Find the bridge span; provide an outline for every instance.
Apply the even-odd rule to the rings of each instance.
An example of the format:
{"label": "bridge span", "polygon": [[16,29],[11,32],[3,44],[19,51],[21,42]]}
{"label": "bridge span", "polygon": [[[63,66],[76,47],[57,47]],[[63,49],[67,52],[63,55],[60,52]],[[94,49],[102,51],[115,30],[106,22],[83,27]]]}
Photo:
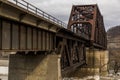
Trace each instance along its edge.
{"label": "bridge span", "polygon": [[[60,20],[39,9],[33,5],[29,3],[24,0],[13,0],[12,2],[8,0],[0,0],[0,52],[13,52],[16,54],[10,54],[9,73],[9,80],[58,80],[62,77],[80,76],[82,74],[86,71],[91,72],[91,74],[99,74],[103,73],[102,70],[106,71],[106,66],[108,59],[108,54],[106,50],[107,48],[107,44],[106,33],[103,20],[103,16],[101,14],[97,5],[73,5],[72,8],[69,20],[68,25],[63,22]],[[104,69],[102,69],[103,64],[104,65],[105,65]]]}

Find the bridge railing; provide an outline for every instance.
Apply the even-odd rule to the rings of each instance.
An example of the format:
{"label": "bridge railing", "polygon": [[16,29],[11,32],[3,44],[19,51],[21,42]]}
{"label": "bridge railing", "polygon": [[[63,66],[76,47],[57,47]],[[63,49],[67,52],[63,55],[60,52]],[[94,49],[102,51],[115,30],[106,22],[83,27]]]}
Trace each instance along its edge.
{"label": "bridge railing", "polygon": [[57,24],[62,27],[67,27],[67,24],[56,18],[45,12],[33,5],[24,0],[8,0],[11,1],[17,5],[22,7],[26,9],[28,11],[30,11],[48,20],[49,21],[53,22],[53,23]]}

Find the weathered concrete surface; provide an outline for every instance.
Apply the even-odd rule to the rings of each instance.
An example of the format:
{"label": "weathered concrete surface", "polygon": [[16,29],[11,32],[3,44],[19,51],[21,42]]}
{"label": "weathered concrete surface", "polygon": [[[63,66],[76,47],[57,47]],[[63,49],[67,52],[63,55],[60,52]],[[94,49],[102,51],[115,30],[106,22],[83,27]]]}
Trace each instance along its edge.
{"label": "weathered concrete surface", "polygon": [[58,67],[59,69],[58,65],[60,65],[59,62],[60,64],[59,59],[59,55],[54,54],[53,56],[53,54],[49,55],[42,55],[44,54],[39,55],[31,54],[27,55],[13,54],[11,55],[10,56],[9,71],[9,80],[58,80],[59,77],[57,76],[60,75],[60,71],[59,73],[58,70],[59,72]]}
{"label": "weathered concrete surface", "polygon": [[108,56],[108,51],[107,50],[103,50],[91,49],[86,49],[86,64],[88,65],[86,65],[81,68],[81,67],[77,69],[76,70],[74,73],[73,77],[80,77],[81,78],[87,76],[92,76],[97,75],[106,76],[108,74],[107,71],[107,65],[109,57]]}
{"label": "weathered concrete surface", "polygon": [[[108,64],[107,64],[109,59],[108,52],[107,50],[102,50],[92,49],[88,49],[86,54],[87,56],[87,61],[86,59],[87,63],[87,67],[86,65],[87,68],[93,70],[89,72],[91,72],[95,75],[100,75],[104,76],[107,75],[107,68]],[[91,63],[93,64],[90,64]]]}
{"label": "weathered concrete surface", "polygon": [[8,60],[4,60],[0,59],[0,66],[8,66],[9,61]]}

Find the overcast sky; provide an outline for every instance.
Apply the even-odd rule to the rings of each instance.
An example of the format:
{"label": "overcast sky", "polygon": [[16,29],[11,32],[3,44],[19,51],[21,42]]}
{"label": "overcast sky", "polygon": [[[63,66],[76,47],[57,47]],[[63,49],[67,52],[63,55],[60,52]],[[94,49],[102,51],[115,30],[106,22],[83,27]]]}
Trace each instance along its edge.
{"label": "overcast sky", "polygon": [[89,4],[98,4],[100,10],[104,18],[104,22],[106,30],[107,30],[111,27],[118,25],[120,25],[120,0],[25,0],[27,1],[39,8],[48,13],[61,20],[65,22],[66,23],[68,23],[68,21],[70,14],[72,6],[73,5]]}

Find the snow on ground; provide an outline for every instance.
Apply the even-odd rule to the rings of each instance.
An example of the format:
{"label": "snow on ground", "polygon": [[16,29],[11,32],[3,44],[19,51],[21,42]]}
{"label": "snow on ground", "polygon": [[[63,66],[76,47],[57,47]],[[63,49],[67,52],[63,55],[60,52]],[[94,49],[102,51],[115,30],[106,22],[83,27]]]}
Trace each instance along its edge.
{"label": "snow on ground", "polygon": [[0,66],[0,74],[7,75],[8,73],[8,67]]}
{"label": "snow on ground", "polygon": [[8,80],[8,67],[2,66],[0,66],[0,79],[3,80]]}

